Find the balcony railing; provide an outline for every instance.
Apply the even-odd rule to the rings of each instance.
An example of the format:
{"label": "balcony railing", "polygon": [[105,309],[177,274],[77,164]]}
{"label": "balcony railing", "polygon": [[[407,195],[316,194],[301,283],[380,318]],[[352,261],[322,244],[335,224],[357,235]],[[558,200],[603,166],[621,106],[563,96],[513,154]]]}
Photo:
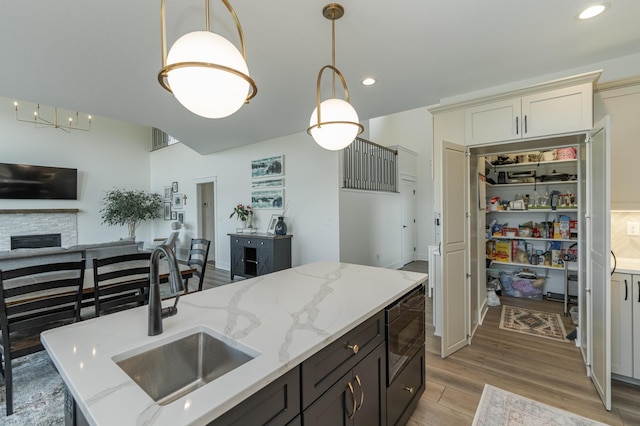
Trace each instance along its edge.
{"label": "balcony railing", "polygon": [[397,192],[397,150],[393,150],[366,140],[361,138],[356,138],[353,143],[343,150],[344,156],[344,176],[343,187],[349,189],[376,191]]}

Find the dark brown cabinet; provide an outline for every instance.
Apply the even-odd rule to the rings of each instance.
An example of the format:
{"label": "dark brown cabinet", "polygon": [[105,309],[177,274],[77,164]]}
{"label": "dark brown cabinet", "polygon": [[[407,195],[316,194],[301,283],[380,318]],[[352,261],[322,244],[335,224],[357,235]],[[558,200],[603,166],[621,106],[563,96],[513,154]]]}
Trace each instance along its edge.
{"label": "dark brown cabinet", "polygon": [[258,233],[256,234],[228,234],[230,237],[230,245],[231,267],[230,275],[232,280],[237,275],[249,278],[258,276],[285,269],[291,268],[291,241],[292,235],[270,235]]}
{"label": "dark brown cabinet", "polygon": [[308,426],[341,425],[365,425],[369,426],[386,425],[386,389],[385,385],[386,369],[385,344],[380,344],[376,348],[351,370],[336,382],[319,398],[308,408],[303,413],[303,425]]}
{"label": "dark brown cabinet", "polygon": [[405,424],[413,411],[425,389],[425,348],[423,344],[421,349],[412,359],[390,385],[387,389],[387,423],[389,426]]}

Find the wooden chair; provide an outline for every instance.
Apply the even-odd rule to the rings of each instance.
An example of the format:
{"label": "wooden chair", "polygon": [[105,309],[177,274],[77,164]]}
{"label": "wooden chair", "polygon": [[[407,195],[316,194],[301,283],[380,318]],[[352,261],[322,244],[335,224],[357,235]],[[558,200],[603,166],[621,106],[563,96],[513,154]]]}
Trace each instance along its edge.
{"label": "wooden chair", "polygon": [[[206,239],[192,239],[187,264],[195,269],[193,275],[199,279],[198,287],[198,291],[201,291],[203,287],[204,276],[206,269],[207,262],[210,245],[210,241]],[[188,293],[188,277],[185,281],[185,288]]]}
{"label": "wooden chair", "polygon": [[80,320],[80,313],[85,267],[85,258],[78,261],[65,262],[31,266],[10,270],[0,270],[0,324],[2,335],[0,351],[3,361],[0,365],[0,373],[4,376],[6,393],[6,411],[8,416],[13,413],[13,387],[12,364],[13,359],[40,351],[44,349],[40,341],[40,333],[45,330]]}
{"label": "wooden chair", "polygon": [[140,252],[93,260],[95,316],[119,311],[132,307],[141,306],[148,303],[149,281],[149,270],[150,252]]}

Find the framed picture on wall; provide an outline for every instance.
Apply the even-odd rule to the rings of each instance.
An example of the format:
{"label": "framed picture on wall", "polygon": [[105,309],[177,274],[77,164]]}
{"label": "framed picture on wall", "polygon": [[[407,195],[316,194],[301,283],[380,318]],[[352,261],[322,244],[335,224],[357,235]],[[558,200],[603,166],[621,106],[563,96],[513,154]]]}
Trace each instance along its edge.
{"label": "framed picture on wall", "polygon": [[257,189],[252,190],[252,199],[251,204],[254,209],[282,209],[284,205],[284,189],[272,189],[264,190],[266,189],[255,190]]}
{"label": "framed picture on wall", "polygon": [[182,210],[183,208],[183,194],[181,193],[173,193],[172,197],[172,201],[171,204],[172,210]]}
{"label": "framed picture on wall", "polygon": [[177,220],[177,212],[175,211],[171,211],[171,220]]}
{"label": "framed picture on wall", "polygon": [[177,217],[177,219],[180,224],[184,224],[184,212],[178,212]]}
{"label": "framed picture on wall", "polygon": [[251,174],[252,178],[259,178],[275,176],[280,176],[284,175],[284,155],[277,156],[265,158],[257,160],[253,160],[251,164]]}
{"label": "framed picture on wall", "polygon": [[164,197],[166,200],[170,200],[171,198],[172,191],[172,187],[171,186],[167,186],[165,187],[164,188]]}
{"label": "framed picture on wall", "polygon": [[178,193],[178,183],[177,181],[172,183],[172,192],[176,193],[177,191]]}
{"label": "framed picture on wall", "polygon": [[171,203],[172,202],[168,201],[164,203],[164,220],[171,220]]}

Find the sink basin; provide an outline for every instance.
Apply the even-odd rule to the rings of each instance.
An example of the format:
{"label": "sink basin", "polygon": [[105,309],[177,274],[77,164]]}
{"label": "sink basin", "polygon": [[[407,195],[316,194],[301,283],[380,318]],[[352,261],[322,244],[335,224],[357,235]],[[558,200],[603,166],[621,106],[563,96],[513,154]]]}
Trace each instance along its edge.
{"label": "sink basin", "polygon": [[139,352],[134,355],[124,354],[113,358],[117,365],[123,370],[156,402],[161,405],[166,405],[195,390],[249,361],[257,356],[256,352],[248,348],[243,351],[240,347],[225,342],[202,330],[197,330],[175,338],[152,349]]}

